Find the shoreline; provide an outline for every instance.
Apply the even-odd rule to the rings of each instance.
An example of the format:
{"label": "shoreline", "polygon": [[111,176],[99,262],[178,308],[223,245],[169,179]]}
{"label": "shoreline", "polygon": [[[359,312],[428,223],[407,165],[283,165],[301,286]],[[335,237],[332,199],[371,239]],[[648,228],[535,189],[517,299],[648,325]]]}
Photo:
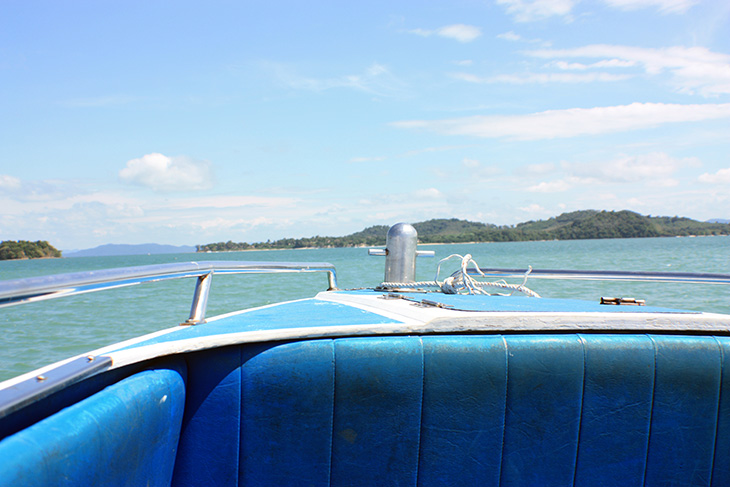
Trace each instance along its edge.
{"label": "shoreline", "polygon": [[[605,240],[620,240],[643,239],[680,238],[722,237],[730,237],[730,235],[676,235],[674,236],[636,237],[589,238],[591,239],[552,239],[530,240],[483,241],[451,242],[434,242],[424,243],[419,241],[417,245],[424,246],[463,245],[488,244],[507,243],[534,242],[572,241]],[[242,252],[271,251],[311,250],[347,248],[364,248],[385,247],[385,244],[381,245],[364,245],[342,246],[311,247],[281,248],[262,248],[231,250],[203,251],[197,251],[192,253],[219,253]]]}

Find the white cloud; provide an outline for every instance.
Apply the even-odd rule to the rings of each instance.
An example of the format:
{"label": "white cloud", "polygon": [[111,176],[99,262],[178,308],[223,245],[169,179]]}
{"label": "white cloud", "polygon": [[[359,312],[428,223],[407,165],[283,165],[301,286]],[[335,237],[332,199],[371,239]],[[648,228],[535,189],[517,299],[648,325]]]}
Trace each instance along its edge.
{"label": "white cloud", "polygon": [[511,41],[515,42],[521,40],[522,38],[521,36],[517,34],[512,31],[510,31],[503,33],[496,36],[497,38],[509,41]]}
{"label": "white cloud", "polygon": [[75,182],[60,180],[24,180],[8,175],[0,175],[0,193],[4,193],[17,201],[27,204],[38,202],[42,204],[46,204],[50,201],[67,198],[69,194],[73,194],[78,191],[83,191]]}
{"label": "white cloud", "polygon": [[517,42],[535,44],[540,44],[545,47],[551,47],[552,42],[543,40],[539,38],[526,38],[518,34],[513,31],[509,31],[501,34],[496,35],[496,38],[499,39],[511,42]]}
{"label": "white cloud", "polygon": [[382,161],[388,159],[384,156],[376,156],[372,157],[354,157],[349,160],[349,162],[353,163],[372,162],[377,162]]}
{"label": "white cloud", "polygon": [[616,183],[645,182],[655,186],[669,187],[677,185],[677,180],[670,177],[682,167],[696,167],[700,165],[699,161],[695,158],[687,158],[677,159],[661,151],[647,154],[626,156],[620,157],[611,161],[591,165],[573,164],[569,166],[570,171],[577,176],[588,178],[594,178],[600,181]]}
{"label": "white cloud", "polygon": [[462,161],[462,165],[466,168],[477,168],[481,165],[480,164],[478,160],[468,158],[464,158]]}
{"label": "white cloud", "polygon": [[478,159],[464,158],[461,163],[463,171],[459,172],[450,171],[446,172],[441,170],[441,168],[436,169],[435,173],[439,179],[458,179],[463,180],[465,178],[472,182],[476,182],[483,183],[487,180],[492,180],[503,172],[500,167],[493,165],[483,165]]}
{"label": "white cloud", "polygon": [[552,110],[524,115],[509,115],[477,116],[440,120],[418,120],[394,122],[392,126],[409,129],[423,129],[447,135],[462,135],[489,138],[506,138],[518,140],[535,140],[603,134],[644,129],[658,126],[669,123],[692,122],[730,117],[730,104],[711,104],[687,105],[652,103],[634,103],[629,105],[604,107]]}
{"label": "white cloud", "polygon": [[481,36],[481,31],[478,27],[462,24],[455,24],[440,28],[437,32],[439,36],[453,39],[463,43],[474,41],[476,39]]}
{"label": "white cloud", "polygon": [[715,174],[705,173],[698,177],[698,180],[703,183],[716,184],[730,184],[730,168],[725,168],[718,170]]}
{"label": "white cloud", "polygon": [[631,78],[631,75],[621,75],[606,73],[583,73],[579,74],[571,73],[531,73],[523,75],[501,75],[489,77],[481,77],[466,73],[453,73],[452,78],[474,83],[493,83],[526,84],[537,83],[541,84],[548,83],[580,83],[603,82],[611,82],[622,81]]}
{"label": "white cloud", "polygon": [[61,105],[76,108],[96,108],[131,104],[139,100],[139,98],[126,95],[110,95],[108,96],[104,96],[89,98],[81,98],[66,100],[60,103]]}
{"label": "white cloud", "polygon": [[698,3],[698,0],[602,0],[608,5],[612,7],[624,10],[637,10],[637,9],[653,7],[658,9],[662,13],[683,13],[690,9],[693,6]]}
{"label": "white cloud", "polygon": [[174,210],[205,209],[213,208],[220,209],[233,209],[250,206],[273,208],[290,207],[294,205],[299,201],[295,198],[263,196],[210,196],[208,197],[202,197],[176,200],[166,204],[167,208]]}
{"label": "white cloud", "polygon": [[486,78],[475,75],[473,74],[460,72],[458,73],[452,73],[450,76],[455,79],[473,83],[484,83],[488,82]]}
{"label": "white cloud", "polygon": [[531,215],[543,215],[547,213],[548,213],[546,209],[538,204],[534,203],[524,207],[522,207],[518,208],[518,209]]}
{"label": "white cloud", "polygon": [[[497,0],[496,4],[505,6],[508,14],[513,15],[518,22],[525,22],[542,20],[559,15],[567,20],[572,20],[571,14],[575,6],[579,4],[581,0]],[[682,14],[698,3],[698,0],[603,0],[603,3],[610,7],[622,10],[633,10],[645,8],[656,8],[661,14]]]}
{"label": "white cloud", "polygon": [[507,13],[514,16],[516,21],[524,22],[540,20],[555,16],[568,16],[571,12],[573,8],[578,2],[578,0],[497,0],[496,4],[506,6]]}
{"label": "white cloud", "polygon": [[553,181],[545,182],[540,182],[539,184],[528,187],[526,191],[534,192],[549,193],[558,192],[562,192],[567,190],[573,187],[571,183],[566,180],[557,180]]}
{"label": "white cloud", "polygon": [[402,92],[403,83],[393,75],[385,65],[374,63],[366,68],[362,73],[345,75],[327,78],[316,78],[301,76],[288,66],[277,63],[265,63],[264,67],[273,73],[279,82],[293,89],[321,92],[333,89],[351,89],[379,96],[394,96]]}
{"label": "white cloud", "polygon": [[8,175],[4,175],[0,174],[0,189],[14,190],[20,188],[22,182],[18,178]]}
{"label": "white cloud", "polygon": [[544,174],[549,173],[555,170],[555,164],[551,163],[542,163],[540,164],[532,164],[528,165],[526,169],[528,173],[535,174]]}
{"label": "white cloud", "polygon": [[461,24],[452,24],[434,30],[420,29],[413,29],[407,32],[425,37],[436,35],[442,37],[456,40],[463,43],[472,42],[482,35],[481,30],[476,26]]}
{"label": "white cloud", "polygon": [[597,187],[601,185],[614,184],[640,183],[646,186],[665,188],[678,186],[679,182],[674,176],[677,171],[686,167],[698,167],[701,163],[695,158],[675,158],[665,153],[658,152],[638,155],[622,156],[613,160],[590,163],[562,163],[561,168],[565,177],[556,180],[539,182],[526,188],[527,191],[546,193],[562,192],[577,187]]}
{"label": "white cloud", "polygon": [[434,199],[443,197],[443,193],[435,188],[427,188],[423,189],[417,190],[413,192],[413,196],[420,199]]}
{"label": "white cloud", "polygon": [[609,59],[596,62],[591,64],[575,63],[568,63],[564,61],[558,61],[552,64],[556,67],[563,70],[580,70],[580,71],[592,69],[605,68],[626,68],[636,66],[636,61],[627,61],[616,59]]}
{"label": "white cloud", "polygon": [[184,156],[174,157],[169,157],[159,153],[151,153],[137,159],[132,159],[126,163],[126,167],[119,172],[120,179],[128,183],[135,184],[163,192],[174,192],[207,189],[212,187],[212,173],[211,164],[207,161],[198,161]]}
{"label": "white cloud", "polygon": [[[703,47],[688,48],[679,46],[657,49],[615,45],[590,45],[572,49],[547,49],[528,51],[527,54],[536,57],[549,59],[570,58],[605,58],[591,65],[584,65],[586,70],[590,67],[624,67],[632,65],[642,66],[645,72],[650,75],[670,74],[672,83],[678,91],[691,94],[697,92],[704,96],[713,96],[730,93],[730,55],[711,51]],[[555,63],[562,69],[570,68],[577,69],[581,64],[563,62]]]}

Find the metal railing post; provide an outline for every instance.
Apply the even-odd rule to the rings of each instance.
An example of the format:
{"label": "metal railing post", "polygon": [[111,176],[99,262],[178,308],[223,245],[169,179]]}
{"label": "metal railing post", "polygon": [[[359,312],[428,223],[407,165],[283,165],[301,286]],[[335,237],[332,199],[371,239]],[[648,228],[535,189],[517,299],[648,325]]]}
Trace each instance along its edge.
{"label": "metal railing post", "polygon": [[208,298],[213,276],[213,271],[208,273],[197,277],[197,279],[189,318],[181,325],[193,325],[205,323],[205,316]]}

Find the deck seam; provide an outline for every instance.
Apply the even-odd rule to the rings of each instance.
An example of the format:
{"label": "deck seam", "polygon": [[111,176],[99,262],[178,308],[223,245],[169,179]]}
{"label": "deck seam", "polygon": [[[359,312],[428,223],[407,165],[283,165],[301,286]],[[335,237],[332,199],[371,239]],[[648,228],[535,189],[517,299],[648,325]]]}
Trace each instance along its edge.
{"label": "deck seam", "polygon": [[336,395],[336,348],[334,339],[330,339],[332,355],[332,392],[331,396],[332,398],[330,438],[329,466],[328,471],[328,485],[332,486],[332,469],[333,459],[334,439],[335,417],[335,407],[336,403],[335,399]]}
{"label": "deck seam", "polygon": [[654,352],[654,367],[653,382],[651,391],[652,397],[651,396],[650,414],[648,420],[647,439],[647,443],[642,485],[646,486],[646,480],[649,461],[649,456],[651,441],[652,423],[654,412],[654,404],[656,392],[657,372],[657,367],[658,351],[657,344],[652,335],[646,334],[652,344]]}
{"label": "deck seam", "polygon": [[502,475],[504,459],[504,453],[506,430],[507,406],[508,402],[509,380],[509,346],[504,335],[500,335],[504,346],[505,372],[504,403],[502,422],[503,429],[502,430],[502,436],[499,467],[498,478],[498,485],[502,485]]}
{"label": "deck seam", "polygon": [[582,379],[581,400],[580,409],[578,417],[578,428],[576,442],[576,449],[574,471],[572,485],[575,486],[577,476],[580,447],[580,443],[582,430],[582,424],[584,403],[586,384],[587,355],[586,342],[584,337],[580,334],[577,335],[582,347],[583,357],[583,370]]}
{"label": "deck seam", "polygon": [[720,369],[717,400],[717,412],[715,422],[715,432],[713,444],[713,449],[710,468],[710,473],[708,485],[713,485],[715,466],[715,458],[717,454],[717,449],[718,443],[721,409],[721,403],[723,388],[723,381],[725,374],[724,364],[725,360],[724,352],[724,348],[717,337],[713,335],[713,338],[718,348],[720,360]]}

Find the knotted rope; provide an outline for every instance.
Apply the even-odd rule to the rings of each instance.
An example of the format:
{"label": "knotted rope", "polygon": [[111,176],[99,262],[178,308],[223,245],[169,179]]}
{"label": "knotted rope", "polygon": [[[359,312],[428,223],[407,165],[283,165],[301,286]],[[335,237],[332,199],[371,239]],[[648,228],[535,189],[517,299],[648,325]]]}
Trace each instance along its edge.
{"label": "knotted rope", "polygon": [[[434,281],[423,281],[408,283],[384,282],[378,287],[385,288],[400,288],[409,289],[413,288],[436,287],[446,294],[472,294],[495,295],[513,295],[516,291],[531,297],[541,297],[537,293],[524,286],[532,269],[531,265],[526,272],[522,283],[518,285],[508,283],[503,280],[495,281],[477,281],[468,274],[467,269],[469,265],[473,263],[478,273],[484,277],[486,277],[470,254],[464,256],[457,254],[453,254],[439,261]],[[457,258],[461,259],[461,268],[442,281],[438,280],[442,263],[452,259]],[[484,288],[493,288],[512,291],[508,294],[495,292],[491,293]]]}

